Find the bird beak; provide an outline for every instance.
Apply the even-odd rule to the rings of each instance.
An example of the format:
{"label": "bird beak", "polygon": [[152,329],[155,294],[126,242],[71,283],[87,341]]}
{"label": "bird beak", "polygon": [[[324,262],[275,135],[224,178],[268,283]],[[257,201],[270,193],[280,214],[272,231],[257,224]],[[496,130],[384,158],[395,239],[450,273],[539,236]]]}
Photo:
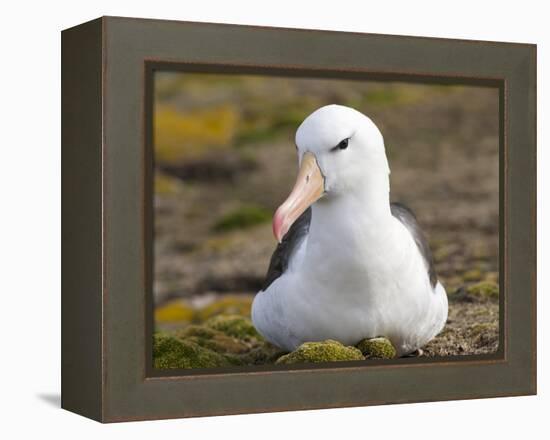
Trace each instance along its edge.
{"label": "bird beak", "polygon": [[324,178],[318,165],[315,155],[310,152],[308,152],[303,155],[296,182],[292,191],[286,200],[277,210],[273,218],[273,233],[279,244],[292,225],[300,216],[303,212],[317,200],[322,197],[325,191],[324,186],[325,185]]}

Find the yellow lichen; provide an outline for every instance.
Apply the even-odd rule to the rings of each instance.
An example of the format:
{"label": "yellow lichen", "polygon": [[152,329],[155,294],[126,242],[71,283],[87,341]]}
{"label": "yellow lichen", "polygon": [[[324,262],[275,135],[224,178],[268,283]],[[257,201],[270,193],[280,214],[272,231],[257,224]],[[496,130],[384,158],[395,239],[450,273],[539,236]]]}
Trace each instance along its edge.
{"label": "yellow lichen", "polygon": [[180,300],[177,300],[160,307],[155,310],[155,321],[159,323],[189,322],[193,319],[194,313],[193,309],[184,302]]}
{"label": "yellow lichen", "polygon": [[198,322],[204,321],[213,316],[220,315],[220,314],[233,315],[249,316],[253,298],[251,296],[239,295],[228,295],[223,298],[214,302],[197,311],[195,317]]}
{"label": "yellow lichen", "polygon": [[190,112],[182,112],[171,106],[159,105],[154,117],[155,159],[160,162],[172,162],[190,158],[197,157],[207,149],[216,148],[226,148],[231,146],[238,122],[238,114],[232,106],[222,105],[212,108],[197,110]]}

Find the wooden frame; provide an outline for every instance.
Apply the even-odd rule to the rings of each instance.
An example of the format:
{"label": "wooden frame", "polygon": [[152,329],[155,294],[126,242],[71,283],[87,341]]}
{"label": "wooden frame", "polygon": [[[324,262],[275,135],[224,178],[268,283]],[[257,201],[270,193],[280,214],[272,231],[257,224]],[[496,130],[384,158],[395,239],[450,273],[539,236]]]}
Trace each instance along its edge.
{"label": "wooden frame", "polygon": [[[534,394],[536,386],[536,46],[531,45],[330,32],[104,17],[62,32],[62,407],[103,422],[393,403]],[[244,73],[489,85],[500,89],[500,238],[501,257],[500,347],[497,354],[486,356],[331,364],[293,367],[244,367],[239,369],[170,371],[169,375],[151,370],[151,328],[152,156],[150,146],[152,100],[150,82],[154,69],[173,70]]]}

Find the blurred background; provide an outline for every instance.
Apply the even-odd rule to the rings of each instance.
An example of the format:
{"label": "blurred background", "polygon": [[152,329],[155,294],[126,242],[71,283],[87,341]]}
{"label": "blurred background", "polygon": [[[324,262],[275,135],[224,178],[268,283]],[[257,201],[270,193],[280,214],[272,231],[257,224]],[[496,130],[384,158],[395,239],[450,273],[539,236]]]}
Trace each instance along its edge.
{"label": "blurred background", "polygon": [[154,279],[155,325],[157,330],[175,329],[223,313],[247,315],[253,295],[259,290],[276,243],[271,230],[271,219],[275,209],[286,197],[293,185],[298,167],[293,134],[305,117],[320,106],[333,103],[350,106],[368,115],[379,127],[384,137],[391,170],[391,200],[407,204],[416,214],[431,243],[438,274],[448,292],[450,303],[449,321],[443,333],[425,349],[426,356],[493,352],[498,347],[498,320],[499,100],[497,88],[262,76],[157,72],[155,76],[154,125],[155,175],[154,188],[155,241],[154,248]]}

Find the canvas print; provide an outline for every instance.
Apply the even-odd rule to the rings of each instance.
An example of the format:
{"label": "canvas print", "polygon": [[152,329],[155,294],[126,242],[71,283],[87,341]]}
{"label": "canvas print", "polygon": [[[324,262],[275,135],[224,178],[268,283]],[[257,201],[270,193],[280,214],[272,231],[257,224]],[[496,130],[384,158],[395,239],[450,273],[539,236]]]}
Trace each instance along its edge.
{"label": "canvas print", "polygon": [[499,89],[490,87],[253,75],[158,71],[154,73],[152,150],[154,157],[153,215],[154,219],[153,298],[154,309],[153,366],[157,370],[228,368],[273,365],[302,365],[338,362],[367,363],[378,359],[437,358],[462,357],[493,354],[499,349]]}

